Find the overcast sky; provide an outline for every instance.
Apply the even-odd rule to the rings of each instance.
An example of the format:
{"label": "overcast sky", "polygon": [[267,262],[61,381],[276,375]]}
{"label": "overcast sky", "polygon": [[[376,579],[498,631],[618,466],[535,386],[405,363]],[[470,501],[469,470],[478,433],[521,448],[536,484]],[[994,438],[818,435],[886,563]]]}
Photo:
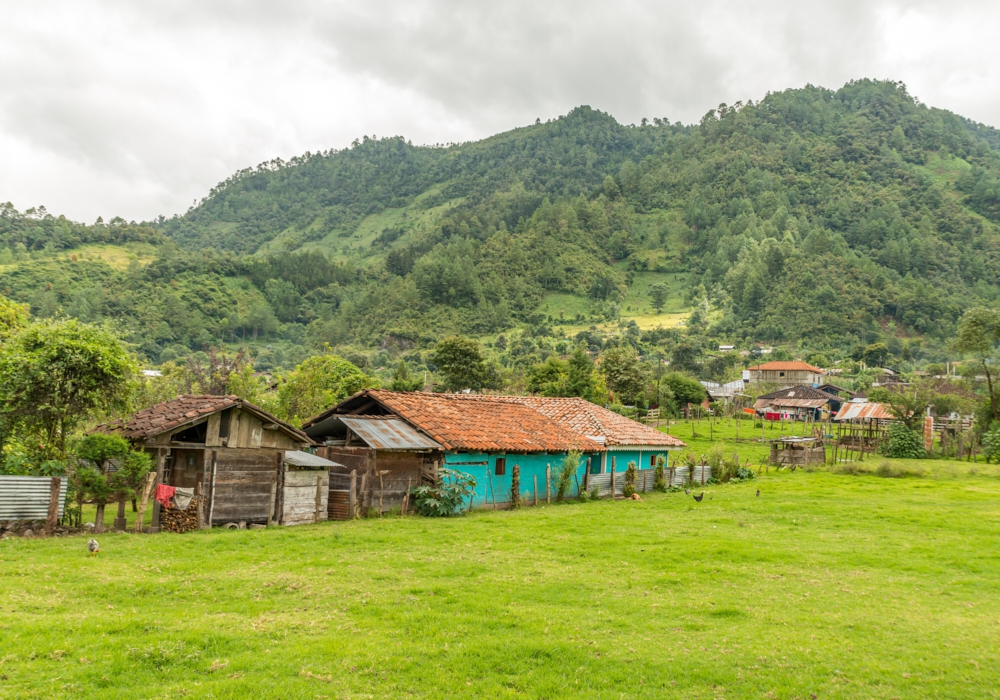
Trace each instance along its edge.
{"label": "overcast sky", "polygon": [[22,210],[39,205],[84,222],[116,215],[138,220],[180,213],[233,171],[274,158],[346,146],[359,135],[403,135],[417,144],[469,140],[562,114],[585,103],[628,123],[658,116],[691,123],[719,103],[762,98],[766,93],[809,83],[834,88],[855,77],[902,79],[922,101],[1000,127],[1000,65],[995,55],[1000,19],[1000,2],[874,0],[734,2],[662,0],[658,2],[390,0],[183,0],[139,3],[125,0],[0,0],[0,198]]}

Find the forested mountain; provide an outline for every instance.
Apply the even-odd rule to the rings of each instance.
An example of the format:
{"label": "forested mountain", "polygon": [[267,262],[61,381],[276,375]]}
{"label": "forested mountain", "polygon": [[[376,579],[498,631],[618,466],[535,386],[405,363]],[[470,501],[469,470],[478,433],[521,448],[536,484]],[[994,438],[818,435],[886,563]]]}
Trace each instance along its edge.
{"label": "forested mountain", "polygon": [[[861,80],[835,91],[813,86],[769,95],[760,101],[714,108],[695,126],[655,119],[628,127],[589,107],[474,143],[436,147],[413,146],[402,138],[364,138],[347,149],[273,162],[235,174],[184,215],[139,225],[119,221],[83,226],[36,211],[0,210],[0,288],[15,300],[31,302],[34,314],[116,319],[152,363],[220,342],[255,341],[271,365],[286,365],[324,343],[363,349],[427,347],[446,333],[503,338],[496,350],[541,359],[539,337],[577,336],[591,345],[606,342],[588,326],[642,317],[627,335],[645,348],[762,342],[836,354],[882,338],[901,362],[934,358],[965,308],[1000,298],[1000,131],[916,102],[901,84]],[[659,322],[647,292],[662,281],[670,310],[694,312],[682,332],[649,330]]]}

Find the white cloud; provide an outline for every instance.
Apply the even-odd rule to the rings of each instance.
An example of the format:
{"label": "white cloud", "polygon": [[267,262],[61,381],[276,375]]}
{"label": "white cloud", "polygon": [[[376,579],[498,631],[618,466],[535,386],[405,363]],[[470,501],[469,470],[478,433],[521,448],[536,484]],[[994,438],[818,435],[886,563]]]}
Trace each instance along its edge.
{"label": "white cloud", "polygon": [[720,102],[761,98],[765,92],[812,83],[836,87],[855,77],[903,79],[922,100],[987,123],[1000,124],[1000,95],[994,90],[1000,70],[991,55],[1000,9],[986,2],[859,1],[812,3],[775,0],[753,3],[668,1],[603,3],[595,0],[473,3],[457,0],[338,2],[196,1],[140,4],[118,0],[38,0],[32,3],[4,3],[4,40],[0,45],[0,198],[22,208],[39,204],[81,220],[118,215],[138,219],[180,212],[235,170],[273,158],[346,145],[361,134],[402,134],[418,143],[468,140],[563,113],[579,104],[590,104],[628,123],[653,115],[692,122]]}

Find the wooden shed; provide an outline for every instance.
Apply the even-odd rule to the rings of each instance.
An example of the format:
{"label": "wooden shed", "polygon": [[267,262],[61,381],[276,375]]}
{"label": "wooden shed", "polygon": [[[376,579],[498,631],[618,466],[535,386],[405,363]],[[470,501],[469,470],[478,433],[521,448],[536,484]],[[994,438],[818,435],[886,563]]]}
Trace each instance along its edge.
{"label": "wooden shed", "polygon": [[[197,509],[199,526],[281,522],[283,514],[283,478],[290,473],[296,474],[291,480],[297,484],[308,477],[298,475],[298,467],[289,472],[286,467],[286,453],[304,450],[314,444],[308,436],[260,408],[233,395],[183,395],[138,412],[128,419],[99,426],[96,431],[120,434],[152,455],[156,461],[157,484],[195,489],[196,497],[191,507]],[[151,532],[159,531],[160,504],[155,502]],[[316,490],[317,473],[308,476]],[[296,492],[292,499],[297,504],[301,494]]]}
{"label": "wooden shed", "polygon": [[278,507],[279,523],[286,525],[296,525],[316,522],[327,519],[330,470],[344,467],[337,463],[312,454],[300,451],[290,451],[285,453],[283,472],[280,476],[281,487]]}

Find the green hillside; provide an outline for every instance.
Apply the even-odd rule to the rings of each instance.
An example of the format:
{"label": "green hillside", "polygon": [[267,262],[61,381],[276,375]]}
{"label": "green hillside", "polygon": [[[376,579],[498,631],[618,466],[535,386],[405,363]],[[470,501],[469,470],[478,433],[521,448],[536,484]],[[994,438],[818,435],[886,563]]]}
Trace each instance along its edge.
{"label": "green hillside", "polygon": [[[590,107],[477,142],[443,147],[416,147],[401,138],[366,138],[345,149],[269,163],[235,174],[184,215],[143,224],[113,221],[85,227],[41,212],[0,211],[0,289],[41,315],[69,314],[90,320],[115,319],[153,363],[223,342],[253,342],[281,366],[325,343],[357,350],[425,348],[446,333],[532,339],[526,354],[578,334],[592,345],[611,332],[629,331],[638,342],[668,350],[683,337],[677,331],[652,331],[679,326],[698,347],[759,342],[835,354],[884,339],[899,362],[937,358],[963,309],[1000,298],[1000,131],[918,103],[898,83],[861,80],[835,91],[812,87],[771,94],[760,101],[713,109],[695,126],[659,120],[627,126]],[[651,306],[650,287],[667,283],[667,298],[660,313]],[[99,257],[93,246],[117,246],[118,254]]]}

